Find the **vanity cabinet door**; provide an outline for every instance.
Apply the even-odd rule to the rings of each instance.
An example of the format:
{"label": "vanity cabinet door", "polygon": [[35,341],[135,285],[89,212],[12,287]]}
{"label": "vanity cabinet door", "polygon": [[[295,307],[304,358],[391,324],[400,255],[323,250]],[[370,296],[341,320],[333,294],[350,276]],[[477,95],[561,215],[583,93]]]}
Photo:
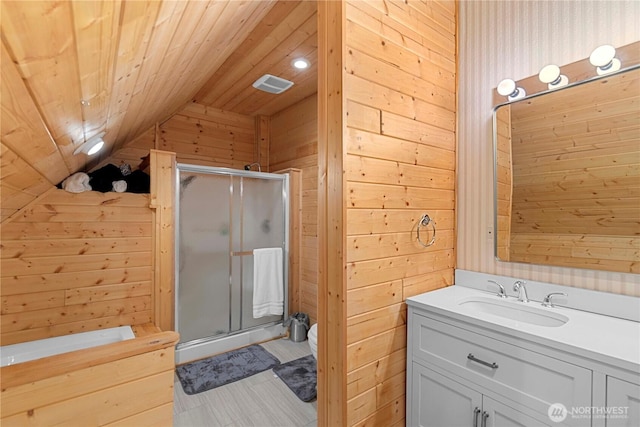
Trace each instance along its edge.
{"label": "vanity cabinet door", "polygon": [[[608,427],[635,427],[640,426],[640,385],[635,384],[608,376],[607,380],[606,407],[610,410],[617,408],[611,416],[606,419],[605,425]],[[624,411],[624,414],[619,413]]]}
{"label": "vanity cabinet door", "polygon": [[539,420],[531,417],[493,399],[483,396],[483,411],[481,415],[482,422],[479,422],[478,427],[521,427],[544,426],[550,426],[554,424],[550,421],[547,423],[543,423]]}
{"label": "vanity cabinet door", "polygon": [[[411,332],[411,352],[413,360],[445,370],[478,385],[480,390],[490,390],[535,411],[545,418],[549,407],[553,403],[559,402],[568,407],[582,407],[591,406],[592,371],[588,369],[530,350],[516,346],[507,342],[498,340],[461,328],[426,317],[413,314]],[[567,424],[582,427],[581,420],[568,419]]]}
{"label": "vanity cabinet door", "polygon": [[482,406],[482,394],[418,364],[413,363],[413,389],[411,393],[411,403],[410,426],[417,427],[480,427]]}

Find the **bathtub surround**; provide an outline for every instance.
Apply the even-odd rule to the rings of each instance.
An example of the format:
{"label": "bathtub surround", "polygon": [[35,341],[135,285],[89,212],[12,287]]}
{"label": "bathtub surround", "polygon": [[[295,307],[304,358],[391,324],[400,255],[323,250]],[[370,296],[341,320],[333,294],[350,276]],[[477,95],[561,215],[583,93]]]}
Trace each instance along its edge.
{"label": "bathtub surround", "polygon": [[17,364],[65,353],[136,338],[130,326],[121,326],[118,327],[49,338],[4,346],[0,348],[1,361],[0,367]]}
{"label": "bathtub surround", "polygon": [[54,188],[20,211],[20,215],[0,226],[2,238],[1,280],[0,291],[2,295],[1,330],[2,345],[10,344],[116,326],[145,324],[152,321],[152,256],[153,210],[149,208],[150,198],[146,194],[89,192],[77,194]]}
{"label": "bathtub surround", "polygon": [[2,415],[0,422],[3,426],[18,425],[73,425],[81,421],[83,425],[103,425],[111,423],[121,423],[125,425],[171,425],[173,413],[174,348],[179,336],[174,332],[161,332],[152,324],[133,326],[136,338],[53,356],[5,367],[0,370],[2,385],[0,400]]}

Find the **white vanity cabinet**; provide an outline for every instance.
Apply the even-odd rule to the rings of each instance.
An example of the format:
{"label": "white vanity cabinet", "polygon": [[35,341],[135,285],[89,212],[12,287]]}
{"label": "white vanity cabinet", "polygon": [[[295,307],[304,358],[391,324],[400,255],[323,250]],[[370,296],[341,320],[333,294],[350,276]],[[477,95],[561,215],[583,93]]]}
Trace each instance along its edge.
{"label": "white vanity cabinet", "polygon": [[638,427],[640,418],[640,384],[635,384],[608,375],[606,387],[606,407],[617,412],[607,419],[605,425],[608,427]]}
{"label": "white vanity cabinet", "polygon": [[474,389],[461,384],[447,377],[414,362],[413,367],[413,378],[411,396],[413,409],[407,422],[412,426],[461,426],[490,427],[507,426],[520,427],[549,425],[522,413],[503,403],[489,397]]}
{"label": "white vanity cabinet", "polygon": [[[590,353],[570,347],[560,339],[559,331],[553,339],[533,335],[539,331],[545,335],[544,328],[525,327],[521,323],[502,321],[494,323],[455,312],[455,305],[450,299],[461,301],[468,297],[467,292],[451,290],[452,297],[442,297],[432,306],[426,303],[432,301],[426,297],[408,299],[407,388],[407,426],[452,427],[557,426],[596,427],[640,426],[640,375],[637,363],[618,365],[613,359],[598,356],[584,357]],[[620,417],[589,414],[593,410],[620,411]],[[633,325],[623,336],[637,330]],[[575,337],[578,329],[573,329],[571,336]],[[576,314],[577,321],[585,314]],[[454,307],[452,315],[448,311],[450,306]]]}
{"label": "white vanity cabinet", "polygon": [[[591,371],[587,369],[502,341],[444,322],[443,318],[410,307],[409,328],[408,360],[412,360],[411,377],[412,386],[411,405],[411,426],[471,426],[476,427],[512,425],[553,425],[547,413],[551,404],[561,402],[568,407],[591,407]],[[449,400],[448,396],[459,396],[451,401],[460,402],[463,395],[470,401],[465,406],[454,403],[451,409],[443,403]],[[442,376],[433,370],[438,370],[451,380],[448,394],[444,390]],[[585,421],[567,420],[565,425],[583,426]],[[434,406],[429,401],[436,394],[442,402]],[[429,421],[438,412],[444,419],[433,422]],[[449,420],[453,413],[461,420]],[[468,389],[473,393],[458,393]],[[476,408],[481,408],[481,414],[477,414]],[[467,419],[466,423],[458,422]]]}

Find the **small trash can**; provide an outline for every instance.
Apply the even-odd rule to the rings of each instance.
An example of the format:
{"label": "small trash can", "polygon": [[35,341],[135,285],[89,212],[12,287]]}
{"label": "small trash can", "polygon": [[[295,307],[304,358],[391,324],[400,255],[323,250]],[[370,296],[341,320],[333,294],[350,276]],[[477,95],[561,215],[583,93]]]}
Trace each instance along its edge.
{"label": "small trash can", "polygon": [[297,342],[301,342],[307,339],[307,334],[310,327],[310,320],[308,314],[299,312],[292,314],[290,318],[285,322],[285,326],[289,326],[289,337],[291,341]]}

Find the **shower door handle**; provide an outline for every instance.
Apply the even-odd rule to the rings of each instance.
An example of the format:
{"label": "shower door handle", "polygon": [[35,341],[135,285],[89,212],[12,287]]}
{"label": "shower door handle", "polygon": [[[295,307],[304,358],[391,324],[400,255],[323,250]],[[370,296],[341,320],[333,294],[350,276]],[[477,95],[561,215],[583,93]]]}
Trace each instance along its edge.
{"label": "shower door handle", "polygon": [[238,252],[232,251],[231,254],[231,256],[244,256],[253,255],[253,251],[244,251]]}

